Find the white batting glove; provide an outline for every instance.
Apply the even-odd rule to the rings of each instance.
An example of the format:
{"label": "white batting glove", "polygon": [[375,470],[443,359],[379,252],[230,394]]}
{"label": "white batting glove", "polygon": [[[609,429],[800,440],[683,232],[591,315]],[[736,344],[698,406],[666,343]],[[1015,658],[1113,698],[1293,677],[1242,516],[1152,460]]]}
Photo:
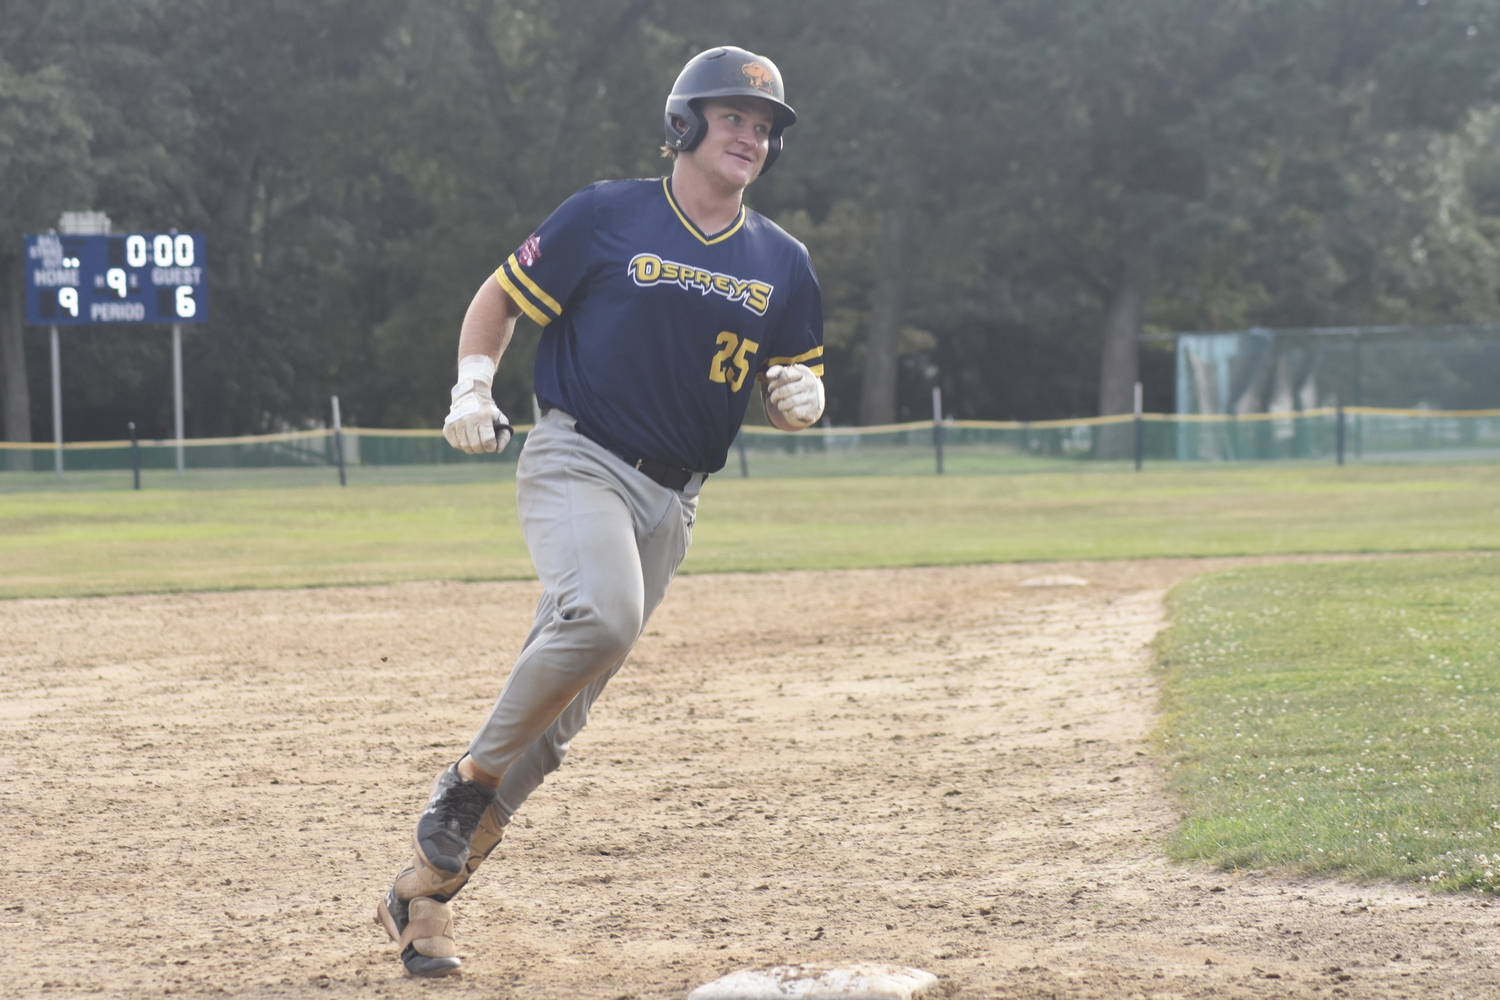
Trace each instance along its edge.
{"label": "white batting glove", "polygon": [[455,448],[471,454],[496,453],[503,450],[511,436],[511,428],[508,420],[492,399],[491,386],[496,365],[489,357],[482,355],[469,355],[460,360],[457,382],[451,392],[451,407],[443,428],[445,439]]}
{"label": "white batting glove", "polygon": [[795,364],[787,366],[772,365],[766,371],[765,398],[770,406],[774,406],[786,422],[799,430],[811,425],[821,417],[825,406],[825,395],[822,381],[806,365]]}

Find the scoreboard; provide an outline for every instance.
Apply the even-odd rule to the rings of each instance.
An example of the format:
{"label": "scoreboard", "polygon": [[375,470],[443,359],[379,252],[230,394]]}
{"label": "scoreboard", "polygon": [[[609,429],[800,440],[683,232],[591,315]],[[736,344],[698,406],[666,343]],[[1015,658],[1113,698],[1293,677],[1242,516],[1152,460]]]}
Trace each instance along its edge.
{"label": "scoreboard", "polygon": [[203,234],[170,232],[115,235],[76,235],[52,233],[26,236],[24,249],[26,322],[36,325],[160,324],[201,323],[207,320],[207,270]]}

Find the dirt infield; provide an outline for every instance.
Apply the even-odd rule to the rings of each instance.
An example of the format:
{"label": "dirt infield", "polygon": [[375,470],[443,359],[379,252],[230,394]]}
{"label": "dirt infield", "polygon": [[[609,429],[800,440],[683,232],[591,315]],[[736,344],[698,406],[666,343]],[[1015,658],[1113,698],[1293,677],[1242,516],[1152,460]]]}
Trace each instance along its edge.
{"label": "dirt infield", "polygon": [[[681,578],[560,772],[528,803],[500,849],[457,902],[463,979],[410,981],[372,919],[375,900],[408,852],[410,825],[431,774],[456,756],[492,699],[531,617],[535,584],[423,584],[365,588],[0,603],[0,827],[5,849],[3,981],[6,996],[155,995],[665,999],[738,967],[790,961],[872,959],[928,968],[952,998],[1500,997],[1498,911],[1482,900],[1171,865],[1158,850],[1176,820],[1147,741],[1155,698],[1147,644],[1162,622],[1162,592],[1172,583],[1225,561],[1160,561]],[[1066,574],[1089,586],[1023,587],[1025,579]]]}

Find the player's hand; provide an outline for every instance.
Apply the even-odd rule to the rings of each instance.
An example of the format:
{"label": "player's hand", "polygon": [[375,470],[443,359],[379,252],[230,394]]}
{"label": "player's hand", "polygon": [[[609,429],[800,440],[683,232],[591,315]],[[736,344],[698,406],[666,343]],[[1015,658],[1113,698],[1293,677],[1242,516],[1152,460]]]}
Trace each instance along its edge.
{"label": "player's hand", "polygon": [[471,454],[496,453],[503,450],[512,435],[508,420],[492,399],[491,384],[494,369],[493,362],[489,362],[488,369],[471,358],[465,358],[460,364],[458,381],[451,391],[451,408],[443,427],[445,439],[455,448]]}
{"label": "player's hand", "polygon": [[806,365],[794,364],[789,366],[773,365],[767,369],[765,391],[767,400],[793,429],[799,430],[814,424],[822,415],[825,405],[825,395],[822,381]]}

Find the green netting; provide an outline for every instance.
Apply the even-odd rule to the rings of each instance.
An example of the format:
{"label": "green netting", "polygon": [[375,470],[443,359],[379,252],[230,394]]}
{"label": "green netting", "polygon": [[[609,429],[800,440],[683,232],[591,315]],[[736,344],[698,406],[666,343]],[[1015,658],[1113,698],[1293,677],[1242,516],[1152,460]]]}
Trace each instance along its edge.
{"label": "green netting", "polygon": [[[930,422],[867,428],[816,428],[790,435],[767,428],[745,427],[721,475],[772,478],[799,476],[929,475],[941,470],[949,474],[996,474],[1129,466],[1134,460],[1138,432],[1143,463],[1335,462],[1342,451],[1345,462],[1409,462],[1500,461],[1500,411],[1425,411],[1354,407],[1242,415],[1145,415],[1138,424],[1129,416],[1029,423],[949,421],[936,430]],[[138,449],[143,478],[149,485],[208,488],[261,485],[326,484],[337,481],[334,434],[322,430],[232,439],[188,440],[182,448],[185,472],[177,476],[175,442],[145,442]],[[354,483],[468,482],[511,478],[527,428],[522,428],[501,456],[470,456],[450,448],[437,431],[349,430],[343,434],[347,478]],[[65,484],[79,488],[114,488],[130,479],[133,458],[128,442],[86,442],[64,445]],[[1,490],[54,488],[54,450],[46,445],[0,445]]]}
{"label": "green netting", "polygon": [[1176,334],[1176,414],[1263,414],[1274,411],[1306,411],[1337,406],[1466,411],[1494,405],[1500,377],[1500,324],[1474,324],[1436,327],[1361,327],[1306,329],[1255,329],[1244,331]]}
{"label": "green netting", "polygon": [[[1184,460],[1252,460],[1317,459],[1337,452],[1338,404],[1346,406],[1346,455],[1355,460],[1420,461],[1432,458],[1490,460],[1495,447],[1493,413],[1476,407],[1493,405],[1500,378],[1500,324],[1472,324],[1434,327],[1364,327],[1233,331],[1176,334],[1177,459]],[[1192,423],[1192,415],[1214,416],[1214,422]]]}
{"label": "green netting", "polygon": [[1342,418],[1345,460],[1351,462],[1500,461],[1500,411],[1477,411],[1456,413],[1349,408],[1340,419],[1338,410],[1330,408],[1295,414],[1257,414],[1237,418],[1193,419],[1178,417],[1174,422],[1178,460],[1190,461],[1265,461],[1337,459],[1339,448],[1339,425]]}

